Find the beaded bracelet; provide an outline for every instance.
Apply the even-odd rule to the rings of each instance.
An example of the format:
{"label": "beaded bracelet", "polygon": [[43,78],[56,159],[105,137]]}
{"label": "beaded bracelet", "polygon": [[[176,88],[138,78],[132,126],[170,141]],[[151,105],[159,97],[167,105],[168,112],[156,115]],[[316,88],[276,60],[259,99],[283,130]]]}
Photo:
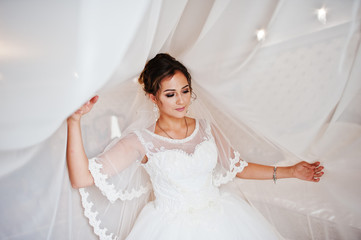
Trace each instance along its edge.
{"label": "beaded bracelet", "polygon": [[273,173],[273,181],[276,185],[277,175],[276,174],[277,168],[278,167],[274,166]]}

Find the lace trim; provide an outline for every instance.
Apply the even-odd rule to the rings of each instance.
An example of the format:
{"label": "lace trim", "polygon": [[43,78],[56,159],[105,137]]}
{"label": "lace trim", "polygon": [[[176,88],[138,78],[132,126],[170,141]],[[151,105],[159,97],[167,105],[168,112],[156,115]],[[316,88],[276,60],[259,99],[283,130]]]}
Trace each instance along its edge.
{"label": "lace trim", "polygon": [[195,129],[194,130],[191,135],[183,139],[173,139],[156,134],[153,132],[146,129],[144,130],[153,136],[159,139],[172,143],[184,143],[188,141],[192,140],[198,131],[199,130],[199,126],[198,119],[195,119],[196,123]]}
{"label": "lace trim", "polygon": [[[157,151],[156,153],[153,153],[153,155],[160,153],[172,152],[176,152],[177,153],[182,154],[190,158],[194,158],[193,157],[198,150],[201,146],[207,143],[213,143],[215,144],[213,140],[206,139],[196,145],[193,152],[189,153],[181,149],[169,149],[165,150],[165,149]],[[149,159],[148,160],[149,162]]]}
{"label": "lace trim", "polygon": [[[248,163],[245,161],[238,161],[240,160],[240,156],[239,152],[235,151],[234,152],[234,156],[236,156],[232,159],[230,159],[230,169],[232,170],[228,171],[225,175],[220,174],[214,178],[213,179],[213,184],[218,187],[222,184],[228,183],[229,181],[233,180],[237,173],[243,171],[244,167],[248,166]],[[238,166],[236,166],[237,163],[241,164]]]}
{"label": "lace trim", "polygon": [[90,200],[89,202],[88,199],[89,193],[84,190],[84,188],[80,188],[79,190],[80,196],[81,194],[82,205],[84,209],[84,215],[88,218],[89,222],[89,223],[93,228],[94,232],[98,237],[99,235],[100,240],[116,240],[118,236],[113,237],[114,235],[113,233],[107,234],[105,233],[109,230],[106,228],[101,228],[100,225],[101,221],[96,218],[98,214],[97,210],[95,212],[91,210],[93,204]]}
{"label": "lace trim", "polygon": [[111,203],[114,203],[115,200],[119,199],[123,201],[127,200],[131,200],[135,198],[138,198],[152,189],[152,186],[149,182],[146,186],[142,186],[138,189],[133,189],[130,191],[125,191],[127,190],[121,191],[122,190],[118,191],[115,190],[115,186],[113,184],[109,184],[107,181],[108,176],[107,175],[100,172],[102,168],[102,164],[98,163],[97,163],[95,158],[91,159],[89,159],[89,169],[94,179],[94,181],[95,185],[99,188],[104,196],[106,196]]}

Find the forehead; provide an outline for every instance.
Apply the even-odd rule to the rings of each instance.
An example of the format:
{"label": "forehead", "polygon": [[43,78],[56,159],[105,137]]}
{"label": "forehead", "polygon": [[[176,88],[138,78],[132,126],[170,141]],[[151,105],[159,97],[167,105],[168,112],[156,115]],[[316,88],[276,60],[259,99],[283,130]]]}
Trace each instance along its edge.
{"label": "forehead", "polygon": [[161,90],[172,89],[180,89],[187,85],[188,85],[188,83],[187,79],[183,73],[179,71],[176,71],[174,75],[163,79],[160,84]]}

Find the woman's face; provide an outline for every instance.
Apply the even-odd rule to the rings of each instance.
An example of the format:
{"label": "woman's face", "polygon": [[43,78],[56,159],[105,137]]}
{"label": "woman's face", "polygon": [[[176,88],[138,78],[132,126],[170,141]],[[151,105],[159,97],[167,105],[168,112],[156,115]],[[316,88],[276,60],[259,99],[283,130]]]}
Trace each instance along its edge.
{"label": "woman's face", "polygon": [[182,72],[176,71],[174,75],[170,77],[165,78],[161,81],[161,85],[156,98],[154,95],[150,95],[152,101],[158,105],[160,116],[165,116],[177,118],[182,118],[186,115],[191,99],[191,90],[188,83],[187,79]]}

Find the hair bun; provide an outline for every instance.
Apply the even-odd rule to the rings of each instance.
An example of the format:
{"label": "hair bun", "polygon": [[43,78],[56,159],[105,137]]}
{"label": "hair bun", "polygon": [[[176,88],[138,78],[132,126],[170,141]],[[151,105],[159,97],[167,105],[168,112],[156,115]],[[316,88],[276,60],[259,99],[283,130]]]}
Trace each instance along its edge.
{"label": "hair bun", "polygon": [[182,72],[187,79],[188,84],[191,90],[191,77],[187,69],[183,64],[178,61],[173,57],[166,53],[159,53],[153,58],[147,62],[143,70],[138,79],[139,84],[143,85],[143,88],[146,93],[156,95],[160,88],[160,84],[162,80],[166,77],[173,76],[177,70],[178,71]]}

